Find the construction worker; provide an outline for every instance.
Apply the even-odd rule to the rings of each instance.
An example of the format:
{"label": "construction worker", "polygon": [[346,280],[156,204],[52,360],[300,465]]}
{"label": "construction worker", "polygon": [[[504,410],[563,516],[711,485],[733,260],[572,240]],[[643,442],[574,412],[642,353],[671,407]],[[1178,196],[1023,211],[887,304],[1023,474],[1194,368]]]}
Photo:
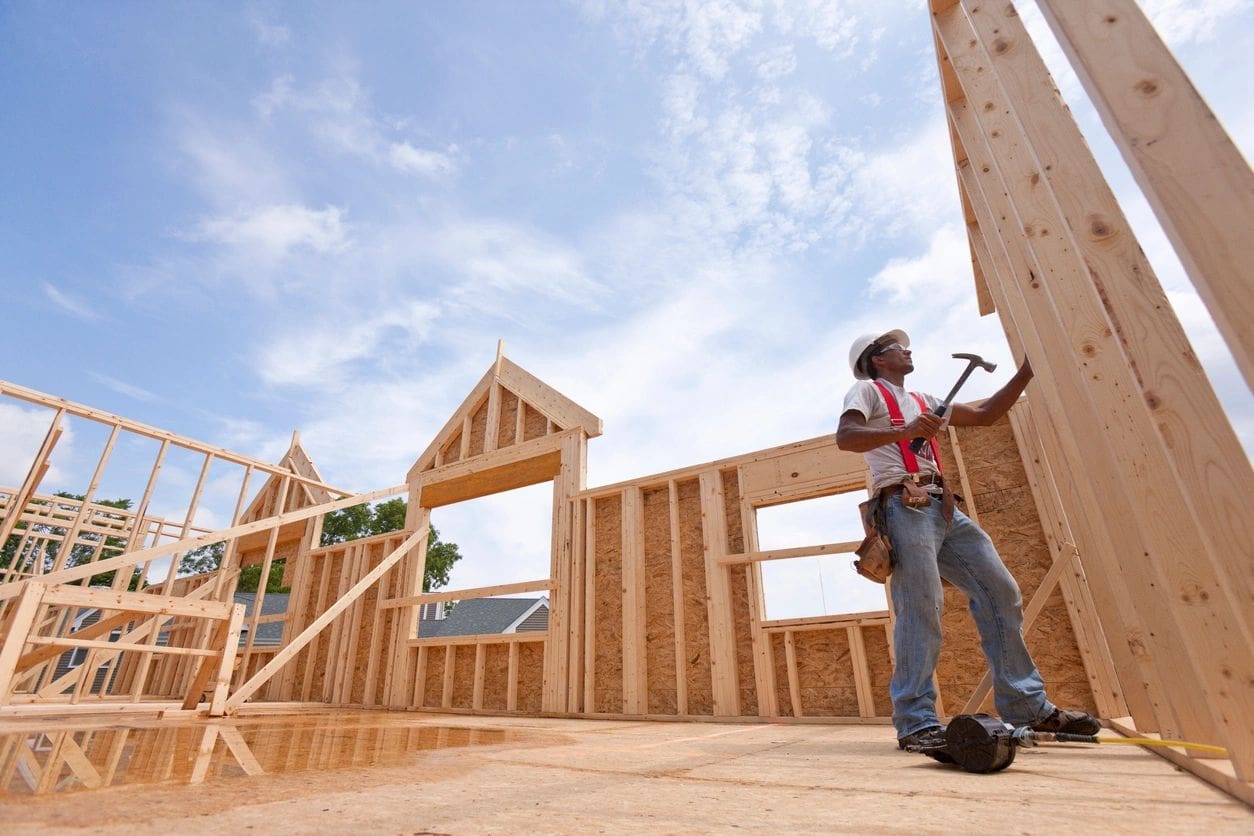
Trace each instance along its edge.
{"label": "construction worker", "polygon": [[[1034,375],[1027,359],[1007,384],[980,405],[952,403],[944,420],[931,412],[942,402],[934,396],[906,393],[905,378],[914,368],[908,335],[902,329],[860,336],[850,347],[849,362],[856,381],[845,397],[836,440],[841,449],[864,454],[871,472],[871,491],[876,518],[891,544],[893,568],[889,584],[895,615],[895,669],[889,686],[899,747],[927,751],[944,745],[944,729],[936,714],[933,678],[941,646],[942,578],[965,592],[992,675],[996,710],[1005,722],[1042,731],[1097,734],[1099,720],[1083,712],[1056,708],[1046,697],[1043,680],[1023,640],[1022,600],[1018,585],[1000,558],[987,534],[953,505],[953,494],[943,479],[934,437],[947,421],[956,426],[990,426],[1010,409]],[[917,454],[911,453],[910,442],[917,438],[930,440]]]}

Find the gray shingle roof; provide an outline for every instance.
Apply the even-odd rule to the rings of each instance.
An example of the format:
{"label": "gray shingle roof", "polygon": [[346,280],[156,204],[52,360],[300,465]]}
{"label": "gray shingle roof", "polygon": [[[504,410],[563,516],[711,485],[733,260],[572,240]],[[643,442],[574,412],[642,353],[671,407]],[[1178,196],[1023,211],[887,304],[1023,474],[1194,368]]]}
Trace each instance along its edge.
{"label": "gray shingle roof", "polygon": [[[282,622],[259,624],[253,646],[276,646],[281,643],[284,625]],[[261,615],[265,616],[283,613],[287,611],[290,595],[286,593],[267,593],[263,599]],[[234,602],[245,604],[245,627],[252,615],[257,593],[237,592],[234,596]],[[240,645],[244,646],[247,641],[247,630],[241,632]]]}
{"label": "gray shingle roof", "polygon": [[[459,601],[444,619],[424,619],[420,622],[419,633],[420,638],[451,636],[493,634],[502,633],[517,621],[542,598],[482,598]],[[541,607],[547,609],[547,602]]]}

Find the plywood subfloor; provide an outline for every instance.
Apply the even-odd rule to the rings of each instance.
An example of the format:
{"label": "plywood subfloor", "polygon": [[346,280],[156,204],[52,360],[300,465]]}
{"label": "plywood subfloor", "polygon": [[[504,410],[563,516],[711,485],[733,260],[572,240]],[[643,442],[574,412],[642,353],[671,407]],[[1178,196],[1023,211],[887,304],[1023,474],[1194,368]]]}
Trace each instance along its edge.
{"label": "plywood subfloor", "polygon": [[[156,766],[159,782],[118,783],[106,788],[0,797],[0,820],[6,833],[91,832],[135,834],[272,832],[279,826],[284,833],[674,832],[783,831],[787,832],[1254,833],[1254,815],[1248,807],[1135,746],[1023,750],[1008,771],[990,776],[971,775],[895,749],[891,727],[610,721],[342,711],[242,718],[222,724],[212,761],[201,760],[202,783],[188,786],[205,722],[132,720],[129,740],[173,740],[173,760],[163,767],[153,743],[143,742],[143,760]],[[0,722],[0,735],[22,735],[90,728],[81,721],[8,721]],[[96,720],[92,738],[76,737],[88,751],[97,739],[106,751],[127,720]],[[252,758],[239,759],[223,740],[252,747]],[[137,747],[125,762],[140,760]]]}

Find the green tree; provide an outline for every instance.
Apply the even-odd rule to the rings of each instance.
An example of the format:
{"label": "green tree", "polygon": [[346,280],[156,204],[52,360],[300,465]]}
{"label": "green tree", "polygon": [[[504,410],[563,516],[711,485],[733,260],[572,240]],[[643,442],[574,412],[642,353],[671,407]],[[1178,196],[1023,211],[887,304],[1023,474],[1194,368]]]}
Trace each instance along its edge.
{"label": "green tree", "polygon": [[[329,545],[403,529],[408,506],[404,499],[396,498],[372,506],[364,504],[328,513],[323,521],[322,545]],[[452,567],[462,556],[456,543],[442,541],[436,529],[431,527],[428,537],[428,550],[422,590],[429,592],[444,586],[448,583]]]}
{"label": "green tree", "polygon": [[[261,575],[262,563],[256,563],[241,569],[237,587],[237,592],[257,592]],[[284,561],[272,563],[265,589],[266,593],[290,593],[290,587],[282,585],[284,569]]]}
{"label": "green tree", "polygon": [[216,571],[219,567],[225,551],[225,541],[221,541],[187,551],[181,558],[178,572],[180,576],[200,574]]}

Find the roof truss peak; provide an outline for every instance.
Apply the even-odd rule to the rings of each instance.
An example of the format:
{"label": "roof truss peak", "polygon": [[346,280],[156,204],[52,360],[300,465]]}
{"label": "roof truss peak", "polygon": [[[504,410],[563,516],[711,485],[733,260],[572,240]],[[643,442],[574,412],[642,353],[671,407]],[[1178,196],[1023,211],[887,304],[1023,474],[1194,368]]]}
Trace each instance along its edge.
{"label": "roof truss peak", "polygon": [[602,420],[498,352],[496,360],[409,471],[408,478],[412,482],[419,474],[456,462],[463,462],[536,439],[578,428],[590,438],[602,435]]}

